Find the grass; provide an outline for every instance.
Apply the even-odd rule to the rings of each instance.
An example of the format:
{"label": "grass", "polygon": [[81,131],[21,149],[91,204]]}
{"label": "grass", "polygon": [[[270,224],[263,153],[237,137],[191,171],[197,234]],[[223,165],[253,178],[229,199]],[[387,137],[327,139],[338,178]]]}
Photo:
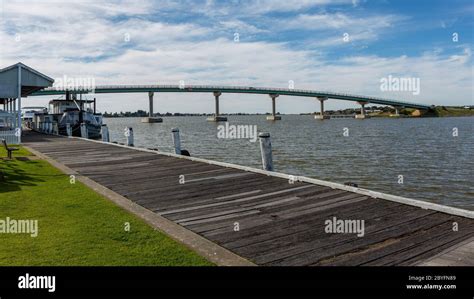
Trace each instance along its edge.
{"label": "grass", "polygon": [[[144,265],[185,266],[199,265],[203,266],[212,264],[191,250],[162,233],[155,230],[139,218],[125,211],[79,182],[71,185],[70,178],[43,160],[36,159],[23,148],[13,156],[21,159],[8,160],[4,159],[0,160],[0,168],[6,179],[0,183],[0,220],[11,219],[38,219],[38,237],[32,237],[28,234],[10,234],[0,233],[0,266],[24,265],[28,266],[39,265],[54,265],[59,266],[68,265],[127,266]],[[5,157],[7,153],[1,148],[0,157]],[[130,230],[126,231],[126,223],[130,223]]]}
{"label": "grass", "polygon": [[451,117],[462,116],[474,116],[474,109],[467,109],[460,107],[448,107],[440,106],[435,108],[435,114],[440,117],[448,117],[453,116]]}

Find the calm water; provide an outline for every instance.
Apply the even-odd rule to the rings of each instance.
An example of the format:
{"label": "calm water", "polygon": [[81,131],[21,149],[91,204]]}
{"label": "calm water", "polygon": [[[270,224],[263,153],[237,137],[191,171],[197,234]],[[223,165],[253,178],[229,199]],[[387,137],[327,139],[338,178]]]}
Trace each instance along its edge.
{"label": "calm water", "polygon": [[[315,121],[312,116],[284,115],[281,121],[273,122],[266,121],[264,116],[228,116],[229,124],[257,125],[259,132],[270,132],[272,140],[275,171],[306,176],[339,183],[353,182],[364,188],[474,210],[474,118],[463,117],[457,118],[389,119],[370,119],[366,120],[344,119],[334,119],[326,121]],[[134,129],[135,145],[139,147],[157,148],[161,151],[172,151],[171,129],[176,126],[181,130],[182,148],[189,150],[192,156],[261,168],[261,161],[258,141],[253,143],[245,139],[217,139],[217,124],[207,122],[205,117],[166,117],[162,123],[152,124],[141,123],[139,118],[110,118],[103,121],[108,124],[112,141],[125,142],[123,130],[127,125]],[[349,129],[349,137],[343,136],[344,128]],[[453,128],[457,128],[458,136],[453,138]],[[403,175],[403,184],[399,184],[399,175]]]}

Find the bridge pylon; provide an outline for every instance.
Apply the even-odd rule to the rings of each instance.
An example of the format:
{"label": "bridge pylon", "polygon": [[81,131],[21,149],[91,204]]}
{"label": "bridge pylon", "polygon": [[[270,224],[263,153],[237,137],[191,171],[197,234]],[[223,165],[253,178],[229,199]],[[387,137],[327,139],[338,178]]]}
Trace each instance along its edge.
{"label": "bridge pylon", "polygon": [[153,91],[149,91],[148,93],[149,99],[149,116],[147,117],[143,117],[141,120],[142,123],[160,123],[164,120],[162,118],[158,117],[154,117],[153,104],[154,93]]}
{"label": "bridge pylon", "polygon": [[361,106],[361,110],[360,114],[356,114],[355,117],[357,119],[361,119],[370,118],[368,117],[370,116],[366,115],[365,110],[365,105],[369,103],[370,102],[364,101],[358,101],[358,102]]}
{"label": "bridge pylon", "polygon": [[328,97],[323,96],[319,97],[318,95],[317,100],[321,101],[320,102],[320,114],[317,114],[313,117],[316,119],[322,120],[331,118],[329,116],[324,114],[324,101],[328,100]]}
{"label": "bridge pylon", "polygon": [[280,95],[278,94],[269,94],[272,100],[272,115],[266,117],[266,119],[272,121],[281,120],[281,116],[280,115],[276,115],[276,98]]}
{"label": "bridge pylon", "polygon": [[215,112],[214,116],[209,117],[208,116],[207,121],[218,122],[223,121],[227,121],[227,117],[223,116],[220,116],[219,107],[219,97],[223,94],[219,91],[214,91],[213,94],[215,98]]}

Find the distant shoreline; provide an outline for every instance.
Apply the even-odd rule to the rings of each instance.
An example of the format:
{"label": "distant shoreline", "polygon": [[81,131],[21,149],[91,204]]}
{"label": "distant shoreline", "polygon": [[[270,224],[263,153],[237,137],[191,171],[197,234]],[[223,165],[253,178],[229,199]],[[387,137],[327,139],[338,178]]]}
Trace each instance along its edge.
{"label": "distant shoreline", "polygon": [[[427,111],[407,108],[399,110],[399,116],[396,116],[394,109],[387,107],[375,107],[372,109],[367,109],[366,112],[370,117],[385,117],[389,118],[400,117],[404,118],[431,117],[465,117],[474,116],[474,107],[472,106],[468,108],[460,107],[437,106]],[[104,113],[102,117],[106,118],[145,117],[149,116],[147,112],[139,109],[137,112]],[[154,116],[163,117],[187,117],[191,116],[198,117],[204,117],[213,116],[213,113],[181,113],[177,112],[173,113],[168,112],[166,113],[155,113]],[[346,109],[342,110],[329,110],[325,111],[325,114],[331,116],[348,116],[360,113],[360,109]],[[265,116],[270,115],[270,113],[222,113],[221,116]],[[316,115],[320,112],[312,112],[310,113],[298,113],[290,114],[277,113],[277,115]]]}

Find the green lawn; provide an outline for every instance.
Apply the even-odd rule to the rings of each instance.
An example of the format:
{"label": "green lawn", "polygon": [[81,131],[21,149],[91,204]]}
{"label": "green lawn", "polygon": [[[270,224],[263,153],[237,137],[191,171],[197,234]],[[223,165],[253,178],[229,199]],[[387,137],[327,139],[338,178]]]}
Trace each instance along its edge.
{"label": "green lawn", "polygon": [[[32,237],[27,234],[12,234],[0,233],[0,265],[148,265],[184,266],[191,265],[210,265],[212,264],[186,247],[154,229],[140,219],[115,205],[79,182],[71,185],[70,178],[43,160],[37,160],[24,149],[13,155],[17,157],[30,155],[29,159],[24,159],[11,161],[4,159],[6,154],[2,147],[0,151],[0,168],[6,179],[0,183],[0,221],[7,218],[19,220],[27,219],[38,220],[38,237]],[[130,231],[125,230],[127,221],[130,225]]]}

